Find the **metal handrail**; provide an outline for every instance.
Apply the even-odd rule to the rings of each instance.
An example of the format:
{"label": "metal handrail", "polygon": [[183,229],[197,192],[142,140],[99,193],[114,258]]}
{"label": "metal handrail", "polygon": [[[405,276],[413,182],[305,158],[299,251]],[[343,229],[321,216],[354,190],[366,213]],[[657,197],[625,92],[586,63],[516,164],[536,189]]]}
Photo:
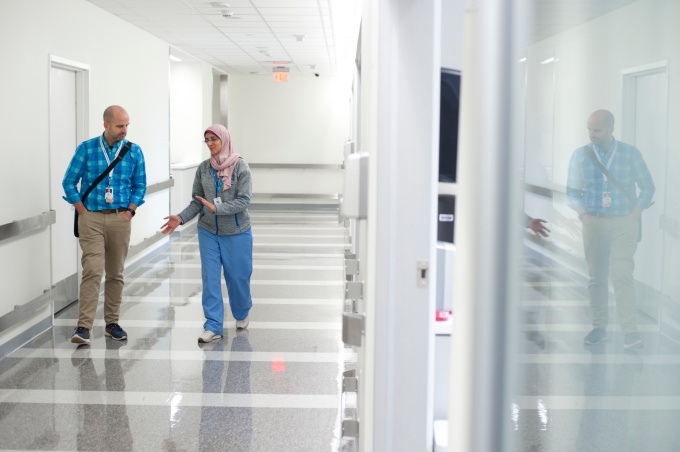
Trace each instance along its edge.
{"label": "metal handrail", "polygon": [[56,223],[56,211],[52,210],[32,217],[11,222],[0,226],[0,241],[6,240],[15,237],[37,230],[39,230]]}
{"label": "metal handrail", "polygon": [[252,193],[252,199],[259,198],[285,199],[298,198],[319,199],[334,200],[338,200],[343,197],[339,194],[317,194],[295,193]]}
{"label": "metal handrail", "polygon": [[8,313],[0,317],[0,332],[1,332],[19,323],[30,316],[36,311],[49,305],[54,299],[54,289],[49,289],[36,298],[22,305],[15,305],[14,309]]}
{"label": "metal handrail", "polygon": [[249,163],[249,167],[252,169],[320,169],[333,169],[331,170],[343,169],[343,164],[306,164],[284,163]]}
{"label": "metal handrail", "polygon": [[174,186],[174,180],[175,179],[172,178],[168,179],[168,180],[150,185],[148,185],[146,191],[146,195],[147,195],[167,189],[168,189]]}

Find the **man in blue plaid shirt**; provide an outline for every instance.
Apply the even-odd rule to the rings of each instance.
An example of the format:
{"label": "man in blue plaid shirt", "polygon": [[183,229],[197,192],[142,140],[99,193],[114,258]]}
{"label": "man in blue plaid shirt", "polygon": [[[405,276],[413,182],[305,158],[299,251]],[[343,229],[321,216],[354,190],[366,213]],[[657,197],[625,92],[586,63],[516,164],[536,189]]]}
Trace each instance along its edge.
{"label": "man in blue plaid shirt", "polygon": [[644,346],[637,330],[634,281],[633,277],[634,257],[639,237],[640,217],[643,210],[651,206],[655,188],[654,182],[640,151],[633,146],[618,141],[613,137],[614,115],[606,110],[598,110],[590,115],[587,124],[591,143],[574,151],[570,162],[567,189],[569,206],[576,210],[583,226],[583,245],[590,278],[588,288],[593,320],[593,329],[583,340],[587,346],[605,341],[608,322],[608,279],[610,272],[614,288],[618,316],[624,336],[624,349],[638,349]]}
{"label": "man in blue plaid shirt", "polygon": [[[145,163],[141,148],[133,143],[123,158],[93,190],[83,202],[82,195],[105,170],[127,143],[126,136],[129,123],[129,114],[121,106],[109,106],[103,114],[104,130],[102,135],[83,142],[78,146],[66,172],[62,183],[65,193],[64,199],[73,204],[79,215],[78,219],[79,241],[82,252],[82,279],[79,298],[79,320],[71,342],[79,344],[89,344],[99,296],[99,290],[102,277],[106,270],[104,313],[106,336],[118,341],[127,339],[127,334],[118,324],[124,283],[123,272],[130,241],[131,221],[136,212],[137,207],[143,204],[146,187]],[[79,181],[81,190],[77,190]]]}

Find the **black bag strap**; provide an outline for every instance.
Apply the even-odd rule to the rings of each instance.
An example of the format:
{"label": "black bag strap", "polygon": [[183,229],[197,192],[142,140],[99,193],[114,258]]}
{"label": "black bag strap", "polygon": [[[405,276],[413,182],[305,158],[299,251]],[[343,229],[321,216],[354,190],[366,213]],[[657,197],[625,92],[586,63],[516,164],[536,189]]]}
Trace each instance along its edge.
{"label": "black bag strap", "polygon": [[128,141],[124,146],[117,156],[101,174],[97,178],[81,197],[81,201],[84,203],[85,200],[90,193],[110,172],[124,157],[131,148],[132,142]]}
{"label": "black bag strap", "polygon": [[604,174],[628,199],[633,209],[636,205],[636,198],[630,194],[628,190],[622,185],[620,181],[613,176],[611,174],[607,169],[597,158],[592,148],[588,148],[587,152],[590,158],[593,162]]}

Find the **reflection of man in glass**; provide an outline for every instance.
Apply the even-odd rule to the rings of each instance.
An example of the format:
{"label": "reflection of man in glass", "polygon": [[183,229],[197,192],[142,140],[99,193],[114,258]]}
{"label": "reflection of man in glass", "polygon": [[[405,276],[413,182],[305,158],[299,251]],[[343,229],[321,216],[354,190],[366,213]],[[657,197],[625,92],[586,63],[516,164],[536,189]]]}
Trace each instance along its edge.
{"label": "reflection of man in glass", "polygon": [[635,316],[635,291],[633,279],[634,255],[637,247],[641,212],[653,204],[652,200],[655,188],[651,175],[640,151],[635,147],[616,140],[612,135],[614,128],[614,116],[608,110],[597,110],[590,115],[587,124],[591,143],[575,150],[570,161],[567,190],[570,207],[576,210],[583,225],[583,245],[590,278],[588,288],[593,319],[593,329],[584,339],[585,344],[590,345],[601,343],[606,339],[606,330],[608,323],[608,277],[611,272],[619,320],[624,336],[624,348],[629,349],[643,348],[643,343],[638,334]]}

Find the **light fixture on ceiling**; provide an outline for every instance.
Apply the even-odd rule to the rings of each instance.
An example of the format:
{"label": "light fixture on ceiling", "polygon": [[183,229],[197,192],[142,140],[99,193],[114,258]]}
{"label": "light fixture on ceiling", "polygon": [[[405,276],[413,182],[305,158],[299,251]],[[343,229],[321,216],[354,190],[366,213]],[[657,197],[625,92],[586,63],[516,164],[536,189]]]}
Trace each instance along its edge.
{"label": "light fixture on ceiling", "polygon": [[290,68],[286,67],[277,66],[273,68],[274,78],[275,82],[287,82],[288,79],[289,69]]}
{"label": "light fixture on ceiling", "polygon": [[173,55],[170,55],[169,58],[171,61],[179,62],[183,61],[181,59]]}
{"label": "light fixture on ceiling", "polygon": [[235,15],[235,13],[231,10],[222,10],[221,13],[223,18],[228,19],[241,19],[241,17]]}

